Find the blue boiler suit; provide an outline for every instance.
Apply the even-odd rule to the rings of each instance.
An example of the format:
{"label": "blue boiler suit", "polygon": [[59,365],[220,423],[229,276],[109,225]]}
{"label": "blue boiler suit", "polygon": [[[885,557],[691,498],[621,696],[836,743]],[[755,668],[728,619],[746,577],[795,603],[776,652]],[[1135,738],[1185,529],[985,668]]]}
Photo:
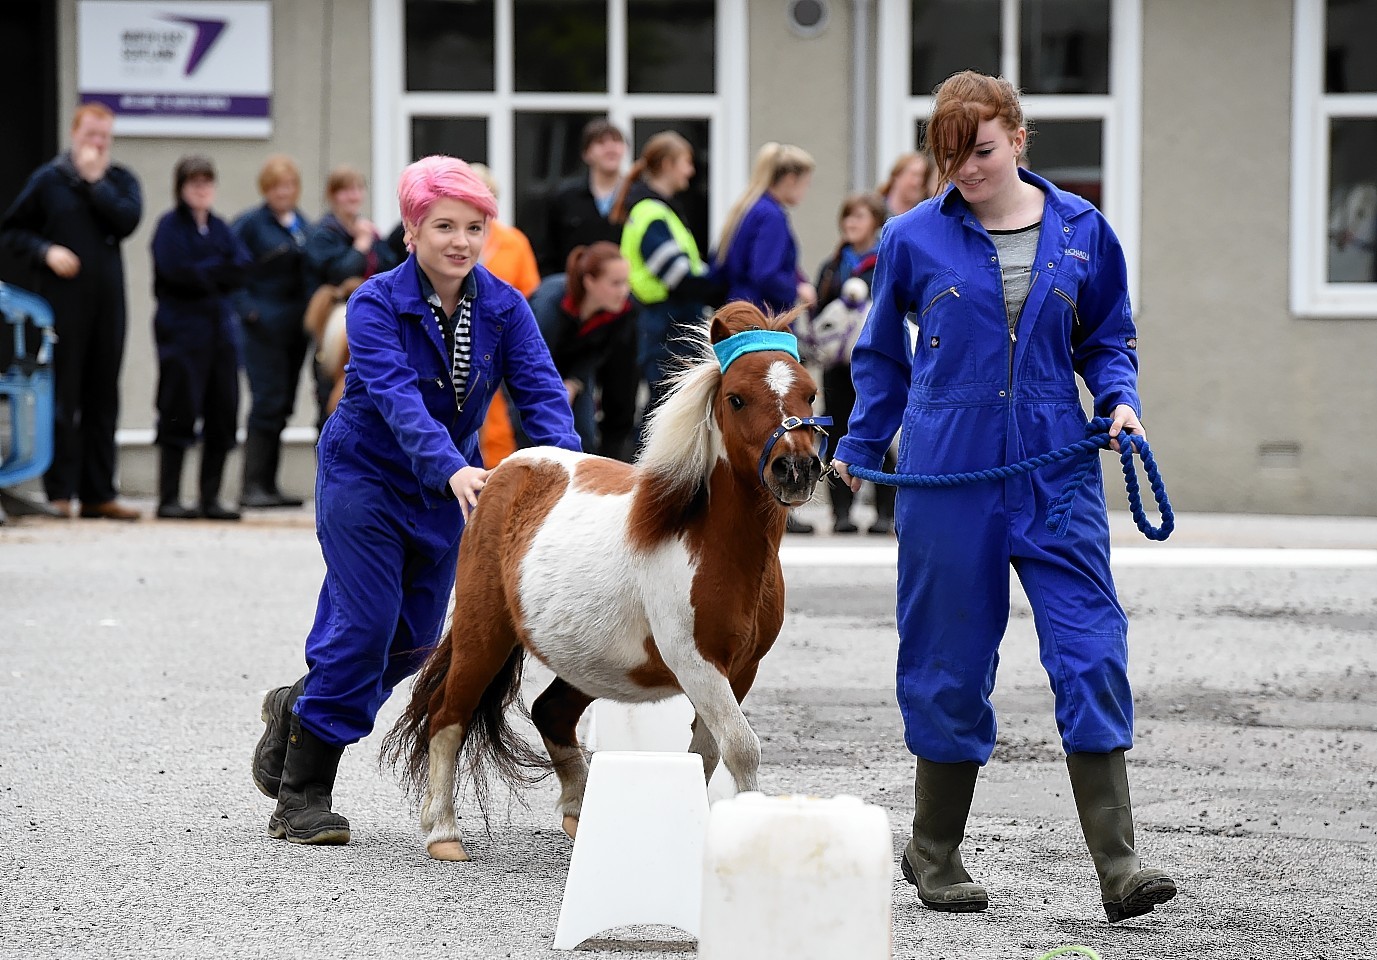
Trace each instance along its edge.
{"label": "blue boiler suit", "polygon": [[471,366],[463,405],[457,403],[444,338],[422,293],[414,254],[398,267],[368,280],[348,300],[347,319],[351,355],[341,402],[324,427],[318,444],[317,533],[327,566],[314,624],[306,640],[307,682],[293,709],[304,725],[323,740],[343,747],[369,734],[377,713],[397,683],[416,671],[438,640],[454,578],[463,518],[447,481],[461,467],[481,464],[477,434],[493,396],[504,380],[533,442],[580,450],[565,389],[523,296],[480,266],[474,267],[464,290],[471,298]]}
{"label": "blue boiler suit", "polygon": [[[1079,374],[1093,395],[1096,414],[1107,415],[1120,403],[1138,410],[1136,345],[1122,250],[1108,223],[1091,204],[1020,168],[1019,175],[1047,193],[1031,286],[1012,335],[1007,320],[1000,267],[993,242],[955,188],[888,222],[882,238],[869,318],[853,354],[852,371],[858,399],[836,458],[876,470],[896,431],[902,426],[898,472],[936,474],[969,471],[1017,462],[1084,438],[1086,421],[1074,376]],[[1017,572],[1032,606],[1042,660],[1055,696],[1056,719],[1066,752],[1105,752],[1132,746],[1132,701],[1127,675],[1127,619],[1118,601],[1110,572],[1108,523],[1098,464],[1077,497],[1064,535],[1046,530],[1046,509],[1077,467],[1068,461],[1016,478],[941,489],[899,489],[896,524],[899,536],[897,692],[910,752],[934,762],[987,761],[996,742],[996,721],[990,698],[1009,609],[1009,565]]]}
{"label": "blue boiler suit", "polygon": [[158,413],[156,444],[186,449],[197,442],[197,422],[206,451],[229,451],[235,447],[239,397],[240,341],[231,297],[240,288],[251,257],[224,220],[211,213],[205,234],[200,233],[190,209],[181,203],[160,218],[151,243],[156,305],[153,326],[159,364],[156,404]]}

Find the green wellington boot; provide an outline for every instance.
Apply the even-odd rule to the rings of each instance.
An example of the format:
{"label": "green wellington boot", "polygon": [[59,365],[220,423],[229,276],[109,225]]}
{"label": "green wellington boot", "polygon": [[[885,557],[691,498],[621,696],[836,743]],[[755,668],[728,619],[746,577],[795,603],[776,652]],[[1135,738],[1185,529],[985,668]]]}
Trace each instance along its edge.
{"label": "green wellington boot", "polygon": [[253,782],[264,795],[273,798],[277,798],[287,749],[293,705],[304,689],[304,675],[291,686],[275,688],[266,694],[262,703],[261,718],[265,725],[265,730],[257,743],[253,754],[252,771]]}
{"label": "green wellington boot", "polygon": [[301,844],[326,845],[347,844],[350,840],[350,826],[347,819],[331,810],[333,785],[343,748],[323,741],[301,725],[299,718],[292,714],[290,721],[290,734],[278,794],[278,804],[269,821],[268,833],[271,837]]}
{"label": "green wellington boot", "polygon": [[1098,875],[1106,914],[1111,923],[1147,913],[1176,895],[1177,889],[1173,880],[1162,869],[1142,868],[1134,847],[1134,833],[1124,750],[1107,753],[1075,753],[1067,756],[1067,766],[1084,835]]}
{"label": "green wellington boot", "polygon": [[963,866],[959,849],[964,833],[980,765],[974,761],[961,763],[937,763],[918,758],[915,779],[915,810],[911,839],[901,859],[902,872],[906,880],[917,887],[920,900],[929,909],[947,912],[980,912],[988,907],[986,889],[973,881]]}

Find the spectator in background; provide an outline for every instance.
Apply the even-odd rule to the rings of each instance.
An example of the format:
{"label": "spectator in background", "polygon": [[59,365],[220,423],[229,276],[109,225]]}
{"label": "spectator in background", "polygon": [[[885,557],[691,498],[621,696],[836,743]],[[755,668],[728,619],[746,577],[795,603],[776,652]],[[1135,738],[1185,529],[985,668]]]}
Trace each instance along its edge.
{"label": "spectator in background", "polygon": [[548,205],[546,240],[541,255],[541,274],[548,275],[564,270],[570,252],[577,246],[587,246],[601,240],[616,242],[620,239],[620,226],[610,222],[610,215],[622,178],[621,172],[626,153],[626,141],[622,132],[606,118],[595,118],[584,126],[581,138],[581,156],[587,170],[560,182]]}
{"label": "spectator in background", "polygon": [[727,301],[747,300],[766,312],[783,313],[798,305],[813,306],[817,293],[798,267],[798,243],[791,226],[786,208],[799,204],[810,186],[815,162],[807,152],[796,146],[771,142],[760,148],[748,188],[729,211],[716,254],[717,267],[727,287]]}
{"label": "spectator in background", "polygon": [[[347,281],[354,281],[354,286],[375,274],[391,269],[401,261],[371,221],[361,215],[366,196],[365,179],[360,171],[348,165],[335,167],[329,174],[326,192],[328,211],[310,232],[304,252],[307,274],[307,290],[314,292],[324,285],[338,288]],[[321,425],[328,414],[335,385],[334,379],[317,372],[317,390]]]}
{"label": "spectator in background", "polygon": [[[525,233],[518,228],[493,218],[489,223],[489,232],[479,262],[500,279],[510,284],[528,298],[540,284],[540,273],[532,246]],[[496,199],[499,195],[497,182],[488,167],[480,162],[469,166],[484,182]]]}
{"label": "spectator in background", "polygon": [[[158,518],[239,520],[241,515],[218,502],[226,456],[235,445],[239,394],[239,347],[230,295],[241,284],[252,259],[228,225],[212,212],[216,192],[215,169],[208,157],[188,154],[178,161],[174,171],[175,207],[159,220],[152,242],[155,299],[154,333],[159,362],[157,443],[160,453]],[[180,501],[180,481],[185,451],[196,443],[198,421],[201,425],[200,510],[184,507]]]}
{"label": "spectator in background", "polygon": [[[564,271],[571,250],[579,246],[589,246],[601,240],[619,244],[622,228],[610,219],[621,179],[627,144],[623,132],[606,118],[598,117],[585,124],[581,138],[582,158],[587,170],[562,182],[551,200],[548,212],[546,242],[540,257],[543,275]],[[630,441],[634,430],[637,396],[641,380],[635,335],[617,338],[605,354],[595,376],[600,391],[601,425],[598,454],[627,461],[633,454]]]}
{"label": "spectator in background", "polygon": [[638,305],[638,363],[651,393],[647,409],[653,409],[666,394],[676,358],[684,356],[686,336],[704,324],[706,311],[720,303],[721,291],[684,220],[676,197],[687,189],[695,172],[692,145],[675,131],[661,131],[650,138],[622,184],[610,219],[623,227],[620,240],[621,255],[630,263],[630,289]]}
{"label": "spectator in background", "polygon": [[599,449],[596,412],[601,385],[598,376],[608,357],[614,353],[625,355],[627,343],[634,349],[635,327],[630,301],[629,266],[616,244],[600,240],[586,247],[575,247],[569,255],[566,272],[546,278],[531,298],[531,308],[568,392],[577,431],[585,451]]}
{"label": "spectator in background", "polygon": [[[717,270],[726,287],[726,301],[740,300],[750,302],[764,311],[782,315],[797,305],[811,307],[816,300],[816,291],[799,268],[797,240],[792,230],[786,208],[797,205],[808,191],[815,162],[805,150],[793,145],[768,142],[758,152],[753,174],[747,189],[730,210],[720,240],[716,258]],[[786,532],[811,535],[815,528],[789,511]]]}
{"label": "spectator in background", "polygon": [[244,362],[252,395],[247,427],[241,508],[300,507],[303,499],[281,494],[277,482],[282,432],[293,412],[301,368],[310,342],[302,323],[308,296],[303,253],[310,225],[298,205],[301,185],[299,169],[290,157],[275,154],[267,159],[260,170],[258,186],[265,203],[241,216],[232,229],[253,260],[236,300],[243,331]]}
{"label": "spectator in background", "polygon": [[[833,419],[833,443],[838,444],[845,438],[847,425],[856,397],[851,377],[851,350],[864,321],[875,270],[880,230],[888,215],[883,198],[874,192],[847,196],[839,213],[840,242],[835,252],[821,265],[816,286],[818,300],[810,330],[816,334],[819,324],[834,313],[844,316],[849,324],[848,329],[828,331],[836,339],[818,360],[823,366],[822,381],[825,413]],[[856,533],[859,529],[850,516],[855,496],[849,485],[832,476],[828,487],[834,519],[833,531],[840,534]],[[867,533],[880,535],[892,533],[894,528],[895,487],[886,485],[875,485],[877,517]],[[866,294],[862,303],[841,303],[844,285],[854,278],[864,283]],[[883,470],[893,473],[895,464],[894,454],[890,452],[885,455]]]}
{"label": "spectator in background", "polygon": [[115,434],[120,403],[119,380],[126,339],[125,287],[120,243],[136,229],[143,211],[140,184],[128,169],[110,160],[114,114],[101,104],[83,104],[73,113],[70,149],[35,171],[0,222],[0,240],[17,258],[33,267],[38,277],[37,291],[53,308],[58,341],[54,349],[55,416],[53,461],[43,480],[49,505],[63,517],[71,514],[73,498],[79,498],[81,517],[136,520],[140,513],[117,502]]}
{"label": "spectator in background", "polygon": [[926,153],[919,151],[910,151],[902,154],[895,160],[888,178],[875,189],[885,200],[890,216],[905,213],[921,202],[933,196],[935,192],[935,168]]}
{"label": "spectator in background", "polygon": [[[488,234],[478,261],[495,276],[512,285],[528,300],[540,284],[540,275],[533,249],[525,232],[494,217],[489,220]],[[479,442],[485,464],[491,469],[517,449],[516,432],[504,389],[495,394],[480,430]],[[469,166],[482,180],[495,200],[499,194],[497,182],[486,165],[477,163]]]}

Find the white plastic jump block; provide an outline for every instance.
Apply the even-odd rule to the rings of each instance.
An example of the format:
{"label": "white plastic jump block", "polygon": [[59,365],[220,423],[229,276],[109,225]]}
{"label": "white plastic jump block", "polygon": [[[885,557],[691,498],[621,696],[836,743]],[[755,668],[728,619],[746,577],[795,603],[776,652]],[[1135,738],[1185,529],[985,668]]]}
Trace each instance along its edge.
{"label": "white plastic jump block", "polygon": [[[585,743],[590,751],[629,751],[684,752],[690,747],[695,709],[687,697],[680,695],[656,702],[629,704],[599,699],[592,704]],[[735,795],[734,780],[720,761],[708,785],[709,802]]]}
{"label": "white plastic jump block", "polygon": [[890,960],[892,953],[891,891],[893,870],[890,830],[885,810],[848,795],[834,798],[772,797],[750,791],[712,806],[704,865],[703,908],[698,957],[703,960]]}
{"label": "white plastic jump block", "polygon": [[660,924],[673,926],[697,937],[701,911],[703,849],[709,810],[701,760],[697,755],[682,753],[601,751],[593,755],[553,947],[570,950],[596,933],[627,924]]}

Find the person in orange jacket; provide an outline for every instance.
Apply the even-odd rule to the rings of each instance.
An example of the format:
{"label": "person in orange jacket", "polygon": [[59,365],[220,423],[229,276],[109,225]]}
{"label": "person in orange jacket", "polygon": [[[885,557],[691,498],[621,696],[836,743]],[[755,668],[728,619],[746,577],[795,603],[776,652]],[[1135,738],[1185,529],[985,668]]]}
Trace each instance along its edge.
{"label": "person in orange jacket", "polygon": [[[541,282],[536,258],[530,241],[521,229],[494,219],[490,220],[489,231],[479,262],[494,275],[510,284],[529,299]],[[517,443],[504,393],[500,391],[494,398],[480,432],[480,445],[486,465],[494,466],[516,450]],[[495,198],[498,194],[498,186],[489,169],[482,163],[470,165],[490,189]]]}

